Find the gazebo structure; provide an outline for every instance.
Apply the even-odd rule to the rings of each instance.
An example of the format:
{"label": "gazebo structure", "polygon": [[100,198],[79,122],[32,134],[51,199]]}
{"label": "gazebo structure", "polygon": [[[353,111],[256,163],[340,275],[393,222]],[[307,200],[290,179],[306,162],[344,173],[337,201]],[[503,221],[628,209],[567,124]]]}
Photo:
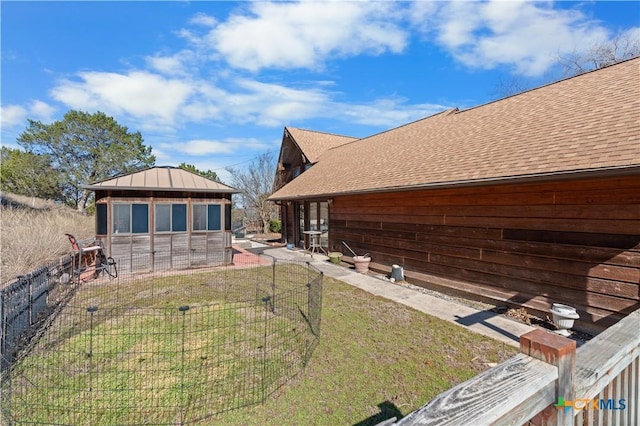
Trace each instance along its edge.
{"label": "gazebo structure", "polygon": [[233,188],[180,168],[172,167],[153,167],[144,170],[100,181],[84,187],[95,192],[96,202],[96,238],[103,243],[107,254],[118,261],[120,269],[141,270],[166,269],[216,264],[228,264],[232,262],[231,234],[231,194],[239,192]]}

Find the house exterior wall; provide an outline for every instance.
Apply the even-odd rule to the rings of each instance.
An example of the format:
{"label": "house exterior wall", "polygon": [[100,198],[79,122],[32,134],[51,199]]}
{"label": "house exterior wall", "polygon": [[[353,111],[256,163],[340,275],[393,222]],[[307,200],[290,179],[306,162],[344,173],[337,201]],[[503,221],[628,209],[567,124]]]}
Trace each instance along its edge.
{"label": "house exterior wall", "polygon": [[[96,238],[102,240],[108,255],[119,261],[119,270],[124,271],[168,269],[216,264],[227,264],[232,262],[230,210],[231,202],[229,194],[171,193],[142,193],[118,191],[97,191],[96,196],[96,205],[106,205],[106,227],[97,224]],[[119,204],[148,204],[148,232],[134,233],[113,233],[113,219],[114,221],[113,206]],[[186,204],[186,230],[182,232],[155,232],[155,208],[156,204]],[[194,204],[209,204],[220,205],[220,230],[193,230],[192,211]]]}
{"label": "house exterior wall", "polygon": [[581,317],[575,327],[588,331],[599,331],[640,307],[640,175],[626,177],[447,189],[420,190],[334,197],[330,213],[330,250],[344,251],[341,241],[346,241],[357,253],[371,252],[373,266],[388,271],[391,264],[403,265],[407,281],[422,286],[455,293],[470,293],[483,298],[526,307],[544,318],[551,304],[558,302],[576,306]]}

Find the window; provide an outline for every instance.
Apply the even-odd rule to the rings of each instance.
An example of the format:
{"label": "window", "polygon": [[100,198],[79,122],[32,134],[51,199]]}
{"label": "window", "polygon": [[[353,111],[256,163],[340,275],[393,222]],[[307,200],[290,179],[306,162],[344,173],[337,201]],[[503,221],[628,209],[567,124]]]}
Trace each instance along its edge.
{"label": "window", "polygon": [[131,228],[130,224],[131,210],[130,212],[131,206],[130,204],[114,204],[113,207],[113,233],[130,233]]}
{"label": "window", "polygon": [[207,230],[221,230],[221,205],[214,205],[212,204],[207,206],[207,219],[208,217],[207,224],[208,222]]}
{"label": "window", "polygon": [[148,204],[113,204],[113,233],[149,233],[149,215]]}
{"label": "window", "polygon": [[167,204],[159,204],[155,206],[155,232],[167,232],[171,231],[171,205]]}
{"label": "window", "polygon": [[316,231],[322,231],[324,232],[328,230],[329,215],[328,214],[328,202],[309,202],[308,205],[309,209],[308,213],[309,219],[309,229]]}
{"label": "window", "polygon": [[221,230],[221,205],[217,204],[194,204],[192,211],[192,229],[195,231],[204,231],[208,230],[210,231]]}
{"label": "window", "polygon": [[312,231],[317,231],[319,230],[318,223],[318,203],[313,202],[309,202],[309,229]]}
{"label": "window", "polygon": [[107,224],[107,204],[96,204],[96,225],[97,235],[106,235],[108,227]]}
{"label": "window", "polygon": [[231,230],[231,222],[232,208],[231,204],[225,204],[225,230]]}
{"label": "window", "polygon": [[201,205],[193,205],[193,218],[192,225],[194,231],[201,231],[206,230],[206,205],[199,204]]}
{"label": "window", "polygon": [[305,229],[306,231],[305,220],[305,203],[303,202],[299,202],[301,203],[297,203],[298,209],[297,213],[299,224],[299,231],[300,235]]}
{"label": "window", "polygon": [[186,232],[186,204],[155,204],[155,232]]}
{"label": "window", "polygon": [[172,230],[175,232],[187,232],[187,208],[186,204],[172,204]]}

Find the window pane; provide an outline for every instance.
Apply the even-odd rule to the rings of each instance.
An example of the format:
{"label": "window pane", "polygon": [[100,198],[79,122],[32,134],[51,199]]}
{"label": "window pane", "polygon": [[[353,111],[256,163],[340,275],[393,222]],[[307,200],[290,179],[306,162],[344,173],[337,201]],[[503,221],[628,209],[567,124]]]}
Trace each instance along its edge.
{"label": "window pane", "polygon": [[193,205],[193,230],[195,231],[202,230],[206,230],[206,226],[207,212],[206,205]]}
{"label": "window pane", "polygon": [[232,224],[231,214],[232,210],[231,208],[231,204],[226,204],[225,207],[225,230],[231,230]]}
{"label": "window pane", "polygon": [[171,231],[171,205],[167,204],[159,204],[155,206],[155,232],[166,232]]}
{"label": "window pane", "polygon": [[130,233],[130,212],[131,204],[113,204],[113,233]]}
{"label": "window pane", "polygon": [[318,216],[317,218],[318,210],[318,203],[312,202],[310,203],[309,204],[309,222],[310,230],[315,231],[319,230],[318,225]]}
{"label": "window pane", "polygon": [[172,204],[172,230],[175,232],[187,232],[187,222],[186,217],[187,211],[186,204]]}
{"label": "window pane", "polygon": [[326,247],[328,246],[328,236],[329,224],[328,203],[326,202],[319,202],[320,210],[320,215],[319,219],[320,227],[320,231],[322,231],[320,242],[321,246]]}
{"label": "window pane", "polygon": [[299,232],[301,233],[306,229],[305,226],[305,217],[304,202],[302,202],[298,204],[298,208],[299,228]]}
{"label": "window pane", "polygon": [[221,206],[216,204],[209,204],[208,207],[208,230],[221,230]]}
{"label": "window pane", "polygon": [[132,204],[132,233],[149,233],[149,217],[148,204]]}
{"label": "window pane", "polygon": [[106,235],[108,227],[107,226],[107,204],[96,204],[96,229],[98,235]]}
{"label": "window pane", "polygon": [[329,219],[328,208],[328,203],[326,202],[321,202],[320,205],[320,230],[324,232],[328,230]]}

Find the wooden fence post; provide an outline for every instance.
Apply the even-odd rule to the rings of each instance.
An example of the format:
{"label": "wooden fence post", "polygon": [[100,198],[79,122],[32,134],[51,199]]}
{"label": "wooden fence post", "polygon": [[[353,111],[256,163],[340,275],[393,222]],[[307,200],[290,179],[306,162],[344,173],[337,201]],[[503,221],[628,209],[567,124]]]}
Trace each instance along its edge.
{"label": "wooden fence post", "polygon": [[556,404],[549,406],[531,420],[531,424],[538,426],[549,425],[568,426],[573,425],[574,419],[573,408],[555,407],[566,402],[570,404],[574,399],[574,383],[576,348],[576,342],[572,340],[551,332],[537,329],[520,336],[520,352],[558,367],[558,379],[556,389]]}

